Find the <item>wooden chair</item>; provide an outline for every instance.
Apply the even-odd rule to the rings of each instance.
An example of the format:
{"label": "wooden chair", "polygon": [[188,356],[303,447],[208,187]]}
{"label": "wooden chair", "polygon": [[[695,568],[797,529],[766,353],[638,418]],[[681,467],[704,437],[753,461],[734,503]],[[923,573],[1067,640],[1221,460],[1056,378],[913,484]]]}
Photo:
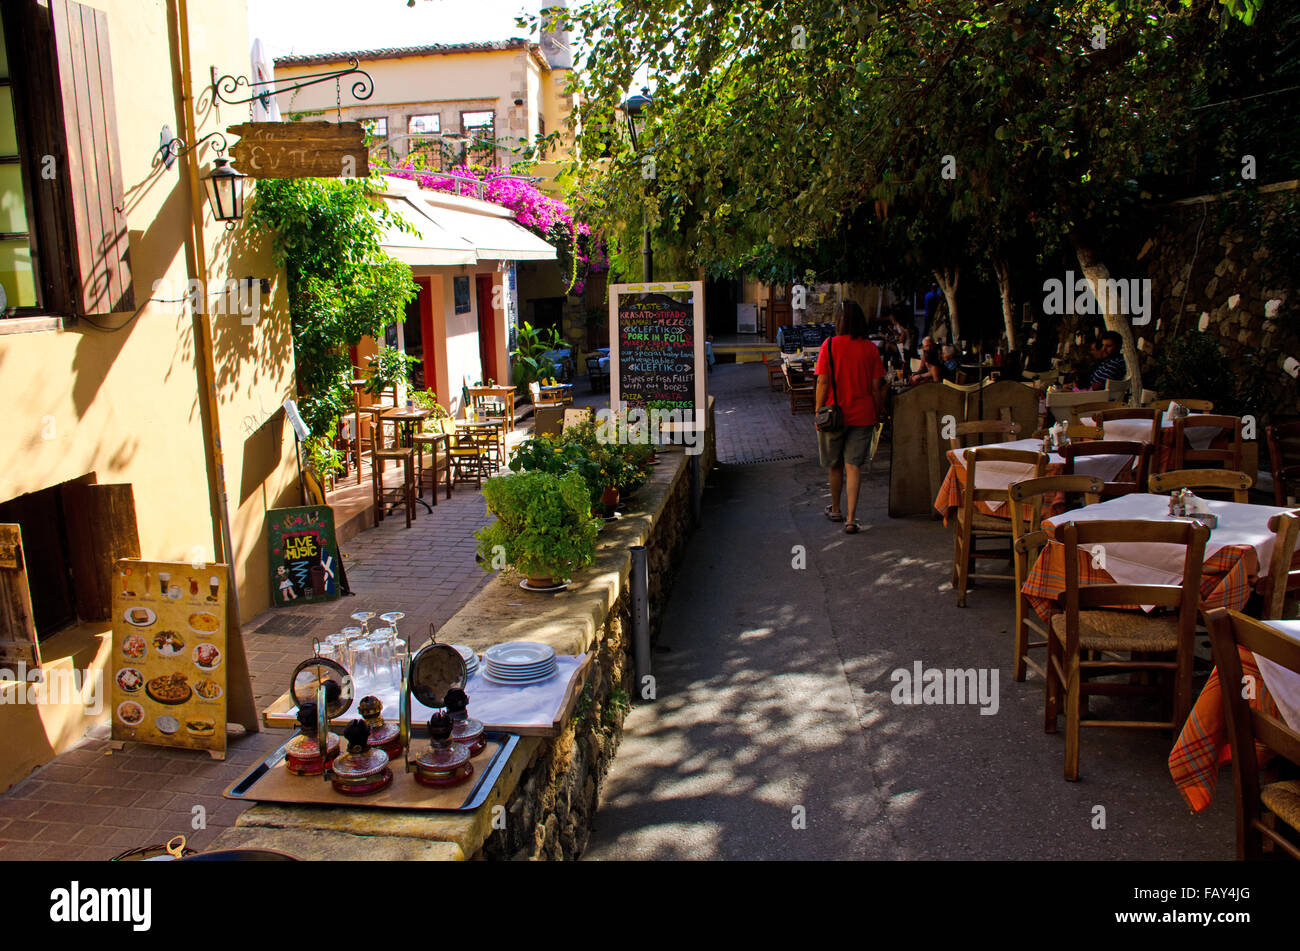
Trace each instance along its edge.
{"label": "wooden chair", "polygon": [[1069,424],[1080,424],[1083,419],[1094,417],[1096,413],[1123,408],[1114,401],[1093,401],[1072,404],[1067,408],[1069,419]]}
{"label": "wooden chair", "polygon": [[[1293,859],[1300,860],[1300,779],[1262,784],[1255,750],[1257,741],[1293,764],[1300,764],[1300,734],[1284,721],[1250,705],[1236,686],[1244,681],[1239,649],[1246,649],[1300,675],[1300,643],[1265,624],[1240,613],[1219,608],[1207,613],[1213,656],[1219,674],[1231,742],[1236,810],[1237,856],[1240,861],[1264,859],[1266,843]],[[1287,828],[1277,829],[1278,822]]]}
{"label": "wooden chair", "polygon": [[782,366],[782,361],[778,355],[770,354],[765,354],[762,359],[768,375],[769,387],[770,392],[784,391],[786,385],[786,381]]}
{"label": "wooden chair", "polygon": [[1196,413],[1212,413],[1214,406],[1213,401],[1197,398],[1174,398],[1170,399],[1154,399],[1144,403],[1144,407],[1167,412],[1173,403],[1177,403]]}
{"label": "wooden chair", "polygon": [[[1242,470],[1243,426],[1241,417],[1221,415],[1200,415],[1175,419],[1173,426],[1173,451],[1171,461],[1171,469],[1204,468],[1198,465],[1188,465],[1210,462],[1222,462],[1222,468],[1238,471]],[[1192,449],[1186,442],[1185,432],[1186,428],[1212,428],[1230,430],[1232,434],[1231,446],[1227,449],[1210,449],[1200,450]]]}
{"label": "wooden chair", "polygon": [[[955,437],[949,440],[951,449],[958,450],[971,446],[977,446],[1012,441],[1005,438],[990,439],[982,438],[987,436],[1014,437],[1018,436],[1021,430],[1020,425],[1014,421],[994,420],[978,420],[955,424]],[[976,437],[971,440],[964,437]]]}
{"label": "wooden chair", "polygon": [[601,366],[600,358],[596,356],[587,356],[586,361],[588,377],[592,393],[607,391],[610,385],[610,376],[606,368]]}
{"label": "wooden chair", "polygon": [[[431,432],[419,432],[414,435],[413,442],[415,465],[415,482],[417,498],[422,498],[427,483],[431,491],[432,505],[437,506],[438,485],[440,481],[445,481],[446,498],[450,499],[452,491],[452,466],[449,452],[450,438],[439,428]],[[426,451],[431,455],[432,463],[426,467],[424,460]],[[440,444],[443,448],[441,456],[439,450]],[[445,474],[445,480],[439,478]]]}
{"label": "wooden chair", "polygon": [[[1045,498],[1059,494],[1082,495],[1085,504],[1095,504],[1099,499],[1103,481],[1095,476],[1046,476],[1015,483],[1009,489],[1016,581],[1016,622],[1013,676],[1016,681],[1025,681],[1027,667],[1033,669],[1041,678],[1046,676],[1044,668],[1029,657],[1029,649],[1045,647],[1049,636],[1022,589],[1047,540],[1041,526]],[[1031,631],[1042,640],[1029,640]]]}
{"label": "wooden chair", "polygon": [[457,429],[453,419],[444,419],[439,421],[442,429],[449,437],[448,451],[449,463],[452,468],[451,482],[474,482],[477,487],[481,487],[483,478],[492,475],[491,461],[495,452],[495,437],[492,433],[466,429]]}
{"label": "wooden chair", "polygon": [[[1080,424],[1075,424],[1066,426],[1066,435],[1072,441],[1100,440],[1104,438],[1104,432],[1103,427]],[[1032,434],[1033,438],[1046,438],[1051,429],[1043,428]]]}
{"label": "wooden chair", "polygon": [[815,383],[799,384],[791,383],[789,389],[791,414],[794,415],[801,411],[811,412],[815,410]]}
{"label": "wooden chair", "polygon": [[1126,407],[1096,411],[1092,417],[1095,423],[1104,427],[1105,422],[1113,420],[1138,419],[1151,421],[1151,436],[1150,441],[1153,447],[1159,445],[1160,439],[1163,415],[1162,411],[1149,408],[1136,408]]}
{"label": "wooden chair", "polygon": [[975,508],[978,502],[1009,502],[1008,489],[977,489],[977,467],[980,462],[1012,462],[1032,467],[1034,478],[1043,476],[1048,456],[1039,452],[985,446],[966,449],[964,453],[966,478],[954,533],[953,587],[957,591],[959,607],[966,607],[966,594],[970,579],[1014,581],[1014,575],[999,575],[976,573],[971,569],[977,558],[1006,557],[1002,554],[978,550],[978,540],[991,538],[1010,543],[1013,538],[1011,520],[986,514]]}
{"label": "wooden chair", "polygon": [[1246,473],[1223,469],[1191,469],[1189,470],[1170,470],[1164,473],[1152,474],[1149,478],[1149,491],[1156,494],[1165,494],[1178,489],[1207,490],[1226,494],[1230,493],[1234,502],[1247,503],[1249,490],[1254,480]]}
{"label": "wooden chair", "polygon": [[1133,457],[1134,481],[1105,481],[1102,496],[1108,498],[1142,491],[1147,487],[1149,463],[1154,447],[1150,443],[1132,441],[1100,440],[1072,444],[1062,447],[1058,452],[1064,461],[1064,475],[1075,475],[1076,460],[1080,457],[1103,455],[1120,455]]}
{"label": "wooden chair", "polygon": [[1271,517],[1267,527],[1276,534],[1267,572],[1257,581],[1255,589],[1262,599],[1261,618],[1267,620],[1280,620],[1286,617],[1286,600],[1288,595],[1300,590],[1300,570],[1292,568],[1297,544],[1300,539],[1300,517],[1295,513],[1282,513]]}
{"label": "wooden chair", "polygon": [[546,396],[541,393],[540,384],[535,381],[528,384],[531,400],[534,407],[561,406],[566,405],[571,402],[571,397],[567,398],[563,395]]}
{"label": "wooden chair", "polygon": [[1113,402],[1122,402],[1127,401],[1132,388],[1132,377],[1127,377],[1120,380],[1107,380],[1104,391],[1107,399]]}
{"label": "wooden chair", "polygon": [[1290,450],[1300,450],[1300,422],[1270,425],[1265,431],[1269,450],[1274,491],[1275,505],[1281,507],[1288,504],[1288,499],[1295,493],[1297,481],[1300,481],[1300,451],[1294,452]]}
{"label": "wooden chair", "polygon": [[[1194,641],[1198,609],[1200,575],[1210,529],[1190,522],[1131,521],[1067,521],[1055,531],[1065,548],[1065,589],[1062,612],[1051,618],[1046,673],[1045,732],[1056,733],[1058,715],[1066,713],[1065,779],[1078,780],[1080,726],[1104,726],[1178,730],[1191,710]],[[1082,545],[1104,545],[1126,543],[1170,544],[1186,547],[1181,585],[1079,584],[1078,557]],[[1159,720],[1082,720],[1087,696],[1149,694],[1160,689],[1143,683],[1088,680],[1088,676],[1165,671],[1173,676],[1172,691],[1162,691],[1172,706],[1171,718]],[[1176,609],[1177,614],[1147,614],[1141,610],[1105,610],[1134,604]],[[1094,656],[1128,652],[1129,659]],[[1086,557],[1096,558],[1095,552],[1084,551]]]}
{"label": "wooden chair", "polygon": [[[416,516],[415,510],[414,469],[414,448],[378,448],[373,453],[374,461],[372,468],[372,484],[374,503],[374,526],[378,526],[385,516],[384,507],[390,501],[401,503],[405,513],[407,529]],[[402,471],[402,484],[395,488],[385,486],[383,480],[383,470],[385,462],[390,460],[398,463]]]}

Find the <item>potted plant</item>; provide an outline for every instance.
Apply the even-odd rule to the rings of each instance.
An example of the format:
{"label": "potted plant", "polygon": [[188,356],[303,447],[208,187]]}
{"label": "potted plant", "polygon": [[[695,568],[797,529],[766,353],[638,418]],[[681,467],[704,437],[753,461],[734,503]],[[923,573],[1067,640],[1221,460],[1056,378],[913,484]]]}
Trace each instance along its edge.
{"label": "potted plant", "polygon": [[376,396],[385,391],[396,391],[399,381],[405,383],[409,381],[409,372],[416,359],[393,347],[382,347],[370,359],[366,369],[367,381],[363,388],[366,393]]}
{"label": "potted plant", "polygon": [[592,518],[589,488],[576,470],[558,474],[542,471],[526,471],[495,477],[484,483],[483,494],[488,510],[498,521],[476,532],[479,554],[485,569],[489,571],[499,546],[507,562],[527,578],[530,586],[536,588],[551,587],[594,561],[599,520]]}
{"label": "potted plant", "polygon": [[553,378],[557,371],[554,363],[548,354],[563,347],[564,343],[553,328],[544,333],[525,322],[518,329],[516,347],[511,353],[514,381],[517,386],[526,387],[533,383],[541,383]]}

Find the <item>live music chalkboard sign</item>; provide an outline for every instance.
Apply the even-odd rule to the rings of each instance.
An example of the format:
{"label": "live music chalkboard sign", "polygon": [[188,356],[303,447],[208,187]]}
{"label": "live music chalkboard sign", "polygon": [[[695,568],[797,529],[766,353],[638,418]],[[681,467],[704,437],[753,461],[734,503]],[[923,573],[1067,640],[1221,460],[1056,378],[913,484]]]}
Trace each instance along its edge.
{"label": "live music chalkboard sign", "polygon": [[333,510],[327,505],[268,510],[268,538],[272,599],[275,606],[337,599],[339,595],[340,556],[335,538]]}
{"label": "live music chalkboard sign", "polygon": [[706,395],[703,305],[703,282],[674,282],[666,283],[614,285],[610,288],[611,351],[610,358],[612,408],[672,411],[679,413],[685,429],[702,428]]}

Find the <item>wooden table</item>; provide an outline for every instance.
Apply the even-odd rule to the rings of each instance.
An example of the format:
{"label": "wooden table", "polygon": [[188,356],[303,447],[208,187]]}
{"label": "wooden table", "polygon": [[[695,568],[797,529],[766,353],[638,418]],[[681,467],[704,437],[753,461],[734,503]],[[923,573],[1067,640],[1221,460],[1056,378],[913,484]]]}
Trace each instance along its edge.
{"label": "wooden table", "polygon": [[[394,421],[397,427],[397,446],[402,447],[404,443],[414,449],[413,435],[415,425],[421,423],[433,415],[433,411],[422,407],[410,406],[406,407],[387,407],[378,417],[382,419]],[[428,512],[432,514],[431,506],[423,500],[421,496],[417,494],[415,501],[424,506]]]}
{"label": "wooden table", "polygon": [[499,448],[496,461],[498,468],[505,464],[505,420],[502,418],[473,421],[460,419],[456,420],[455,424],[458,431],[468,431],[476,433],[492,433]]}
{"label": "wooden table", "polygon": [[[1108,440],[1139,441],[1150,444],[1152,440],[1152,422],[1142,419],[1117,419],[1102,422],[1104,438]],[[1196,426],[1193,422],[1198,414],[1189,414],[1186,418],[1185,435],[1188,445],[1197,450],[1207,450],[1217,441],[1225,440],[1226,434],[1221,426]],[[1155,447],[1154,472],[1165,472],[1171,467],[1173,455],[1173,434],[1174,420],[1166,416],[1162,420],[1159,446]],[[1098,425],[1094,417],[1087,417],[1080,420],[1089,425]]]}

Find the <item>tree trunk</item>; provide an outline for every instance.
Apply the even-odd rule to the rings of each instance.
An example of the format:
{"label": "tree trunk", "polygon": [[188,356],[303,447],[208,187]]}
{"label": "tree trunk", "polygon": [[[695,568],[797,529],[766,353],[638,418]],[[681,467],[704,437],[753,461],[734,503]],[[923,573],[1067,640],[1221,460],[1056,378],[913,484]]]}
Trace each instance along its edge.
{"label": "tree trunk", "polygon": [[1017,350],[1016,326],[1010,278],[1009,263],[1006,259],[998,257],[994,260],[993,264],[996,275],[1002,306],[1008,351]]}
{"label": "tree trunk", "polygon": [[960,268],[956,267],[949,271],[933,268],[933,274],[945,297],[948,307],[951,338],[948,342],[958,347],[961,337],[957,301],[956,296],[960,272]]}
{"label": "tree trunk", "polygon": [[[1131,324],[1126,314],[1112,313],[1113,295],[1107,294],[1097,295],[1096,290],[1100,282],[1110,280],[1110,272],[1093,246],[1079,235],[1072,232],[1069,237],[1085,277],[1092,288],[1104,315],[1105,327],[1119,334],[1123,342],[1123,355],[1131,385],[1129,403],[1134,406],[1141,404],[1142,382],[1140,368],[1140,355],[1137,349]],[[1066,293],[1073,293],[1072,289],[1066,289]]]}

